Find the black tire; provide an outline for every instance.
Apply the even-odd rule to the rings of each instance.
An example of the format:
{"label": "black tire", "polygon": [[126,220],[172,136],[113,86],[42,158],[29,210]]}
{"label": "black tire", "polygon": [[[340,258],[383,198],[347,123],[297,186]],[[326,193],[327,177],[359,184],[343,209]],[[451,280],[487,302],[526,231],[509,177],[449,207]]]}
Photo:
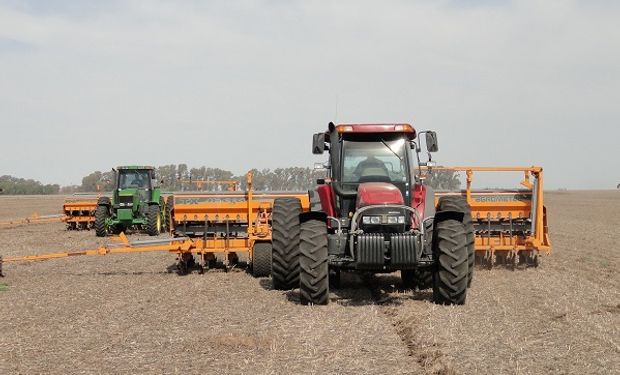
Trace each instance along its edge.
{"label": "black tire", "polygon": [[108,234],[108,229],[106,223],[106,221],[109,216],[109,210],[108,206],[104,205],[98,205],[95,214],[95,222],[94,224],[96,236],[100,237],[104,237]]}
{"label": "black tire", "polygon": [[460,221],[452,219],[447,219],[435,223],[434,230],[434,251],[436,262],[436,267],[433,274],[433,298],[435,303],[447,305],[461,305],[465,303],[467,289],[468,267],[468,259],[466,238],[466,234],[464,226]]}
{"label": "black tire", "polygon": [[410,270],[401,270],[401,277],[403,288],[408,289],[415,289],[424,290],[428,289],[432,287],[432,271],[426,267],[422,269]]}
{"label": "black tire", "polygon": [[166,218],[167,208],[165,201],[163,197],[160,197],[159,204],[160,208],[161,222],[162,223],[161,228],[161,232],[167,232],[168,230],[168,222]]}
{"label": "black tire", "polygon": [[415,271],[413,270],[400,270],[402,285],[404,289],[414,289],[416,285],[415,284]]}
{"label": "black tire", "polygon": [[172,232],[173,228],[173,223],[172,216],[173,212],[174,200],[172,195],[171,195],[166,198],[165,214],[165,226],[167,231]]}
{"label": "black tire", "polygon": [[299,286],[299,243],[300,225],[299,216],[301,213],[301,202],[296,198],[279,198],[274,200],[272,216],[272,263],[271,272],[273,285],[274,289],[283,290],[288,290],[293,289]]}
{"label": "black tire", "polygon": [[271,271],[271,267],[272,247],[270,243],[264,242],[254,243],[253,249],[252,268],[252,275],[255,277],[266,277],[270,275]]}
{"label": "black tire", "polygon": [[463,224],[465,228],[467,240],[468,262],[468,277],[467,288],[471,287],[475,264],[475,236],[473,223],[471,215],[471,209],[465,198],[459,196],[457,197],[441,197],[438,204],[438,209],[442,211],[455,211],[464,213],[463,220]]}
{"label": "black tire", "polygon": [[300,256],[299,260],[300,266],[300,273],[299,278],[300,284],[300,300],[302,304],[327,305],[329,301],[329,278],[328,255],[327,227],[324,221],[315,219],[311,219],[301,224],[300,239]]}
{"label": "black tire", "polygon": [[414,276],[414,284],[416,288],[420,290],[424,290],[432,288],[433,284],[433,271],[429,268],[420,268],[415,271]]}
{"label": "black tire", "polygon": [[154,205],[149,205],[147,210],[146,217],[146,233],[151,236],[155,236],[160,234],[162,222],[161,223],[160,207],[159,205],[153,204]]}

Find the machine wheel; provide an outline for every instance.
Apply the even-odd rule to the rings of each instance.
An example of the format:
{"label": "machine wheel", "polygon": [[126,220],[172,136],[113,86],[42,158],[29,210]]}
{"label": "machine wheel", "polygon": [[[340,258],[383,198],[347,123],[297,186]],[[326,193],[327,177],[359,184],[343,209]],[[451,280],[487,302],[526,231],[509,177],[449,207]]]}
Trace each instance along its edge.
{"label": "machine wheel", "polygon": [[95,214],[95,228],[96,236],[101,237],[105,237],[107,233],[106,221],[109,215],[109,210],[107,206],[103,205],[98,205]]}
{"label": "machine wheel", "polygon": [[168,222],[166,219],[167,207],[165,203],[164,197],[160,197],[159,203],[161,220],[161,232],[165,232],[169,231],[167,226]]}
{"label": "machine wheel", "polygon": [[160,209],[159,205],[150,205],[147,210],[146,219],[146,231],[148,235],[153,236],[158,235],[161,231],[162,222],[161,221]]}
{"label": "machine wheel", "polygon": [[422,268],[416,270],[414,274],[414,282],[415,286],[420,290],[424,290],[432,288],[433,282],[433,274],[431,268]]}
{"label": "machine wheel", "polygon": [[299,200],[295,198],[279,198],[274,200],[272,215],[272,263],[271,272],[273,285],[274,289],[283,290],[289,290],[299,286],[299,245],[300,225],[299,216],[301,213],[301,204]]}
{"label": "machine wheel", "polygon": [[327,305],[329,301],[329,278],[328,255],[327,228],[324,221],[315,219],[311,219],[301,224],[300,243],[300,273],[299,277],[300,283],[300,300],[302,304],[306,304]]}
{"label": "machine wheel", "polygon": [[415,271],[413,270],[402,270],[400,271],[402,284],[403,288],[408,289],[414,289],[415,287]]}
{"label": "machine wheel", "polygon": [[167,231],[172,231],[173,229],[172,214],[174,202],[173,197],[171,194],[170,196],[168,196],[166,200],[165,211],[165,226]]}
{"label": "machine wheel", "polygon": [[432,287],[432,273],[430,269],[426,269],[406,270],[401,270],[401,276],[402,284],[405,289],[416,289],[423,290],[428,289]]}
{"label": "machine wheel", "polygon": [[436,268],[433,274],[433,298],[435,303],[449,305],[461,305],[465,303],[467,289],[468,273],[468,255],[467,251],[466,234],[464,226],[460,221],[452,219],[448,219],[435,223],[434,232],[434,250],[436,262]]}
{"label": "machine wheel", "polygon": [[272,247],[270,243],[264,242],[254,243],[253,249],[252,268],[252,275],[255,277],[265,277],[270,275],[271,269],[271,265]]}
{"label": "machine wheel", "polygon": [[440,198],[438,205],[438,209],[444,211],[455,211],[464,213],[463,220],[463,224],[465,228],[467,240],[468,264],[468,277],[467,288],[471,287],[475,263],[475,237],[474,228],[471,216],[471,209],[466,200],[462,197],[451,197],[449,196]]}

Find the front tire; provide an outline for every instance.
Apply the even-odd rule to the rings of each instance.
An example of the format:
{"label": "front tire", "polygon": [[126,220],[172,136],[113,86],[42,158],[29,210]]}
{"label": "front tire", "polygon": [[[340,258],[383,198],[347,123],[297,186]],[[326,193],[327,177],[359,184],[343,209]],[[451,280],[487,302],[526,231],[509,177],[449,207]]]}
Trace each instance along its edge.
{"label": "front tire", "polygon": [[448,197],[441,197],[438,204],[438,209],[442,211],[454,211],[463,213],[463,223],[466,233],[467,240],[468,263],[468,277],[467,288],[471,287],[475,263],[475,237],[474,228],[471,215],[471,209],[465,198],[460,196],[456,197]]}
{"label": "front tire", "polygon": [[172,232],[174,229],[174,221],[172,218],[173,213],[174,199],[172,195],[171,195],[166,198],[165,212],[165,226],[167,231]]}
{"label": "front tire", "polygon": [[302,304],[327,305],[329,301],[329,278],[328,255],[327,226],[323,220],[312,219],[301,224],[300,243],[300,273],[299,277],[300,283],[300,300]]}
{"label": "front tire", "polygon": [[98,205],[95,212],[95,223],[94,223],[96,235],[98,237],[106,237],[108,230],[106,222],[109,215],[109,210],[107,206],[103,205]]}
{"label": "front tire", "polygon": [[465,303],[467,289],[468,273],[468,258],[466,238],[466,234],[464,226],[460,221],[452,219],[448,219],[435,223],[434,234],[434,251],[436,262],[436,267],[433,277],[433,298],[435,303],[447,305],[461,305]]}
{"label": "front tire", "polygon": [[148,235],[153,236],[159,235],[161,231],[162,222],[161,221],[160,209],[159,205],[153,205],[148,206],[146,218],[146,231]]}
{"label": "front tire", "polygon": [[271,272],[273,285],[274,289],[283,290],[290,290],[299,286],[299,247],[300,225],[299,216],[301,213],[301,204],[298,198],[278,198],[274,200],[272,216],[272,263]]}

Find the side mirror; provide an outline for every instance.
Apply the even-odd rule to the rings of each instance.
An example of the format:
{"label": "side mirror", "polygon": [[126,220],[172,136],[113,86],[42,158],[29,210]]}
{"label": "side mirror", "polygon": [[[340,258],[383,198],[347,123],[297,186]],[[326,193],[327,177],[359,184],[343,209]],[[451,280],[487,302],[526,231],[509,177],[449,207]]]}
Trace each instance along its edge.
{"label": "side mirror", "polygon": [[437,152],[438,150],[438,145],[437,136],[436,132],[432,131],[429,131],[425,133],[426,137],[426,143],[427,151],[430,152]]}
{"label": "side mirror", "polygon": [[323,153],[325,149],[325,133],[317,133],[313,135],[313,142],[312,153],[315,154],[323,154]]}

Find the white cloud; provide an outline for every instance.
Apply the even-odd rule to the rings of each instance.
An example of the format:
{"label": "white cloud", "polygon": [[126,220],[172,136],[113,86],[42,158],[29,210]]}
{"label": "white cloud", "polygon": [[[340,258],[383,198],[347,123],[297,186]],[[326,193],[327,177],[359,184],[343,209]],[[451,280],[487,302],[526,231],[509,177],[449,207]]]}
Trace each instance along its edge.
{"label": "white cloud", "polygon": [[[249,168],[311,164],[310,135],[336,116],[339,122],[409,121],[422,128],[434,128],[440,132],[441,151],[437,157],[447,164],[541,164],[546,168],[548,185],[574,187],[611,187],[620,177],[607,172],[620,169],[615,144],[620,132],[614,128],[620,116],[615,101],[620,84],[620,31],[615,25],[619,13],[616,4],[559,1],[473,2],[396,1],[379,3],[370,1],[314,2],[243,1],[218,3],[149,1],[91,2],[76,10],[62,0],[44,8],[0,5],[0,127],[5,135],[0,142],[5,157],[0,162],[0,173],[39,178],[47,182],[76,183],[88,172],[125,163],[163,164],[172,162],[216,166],[240,173]],[[596,150],[596,162],[584,159],[584,151]],[[581,136],[586,132],[595,132],[598,138]],[[577,170],[592,171],[587,176]]]}

